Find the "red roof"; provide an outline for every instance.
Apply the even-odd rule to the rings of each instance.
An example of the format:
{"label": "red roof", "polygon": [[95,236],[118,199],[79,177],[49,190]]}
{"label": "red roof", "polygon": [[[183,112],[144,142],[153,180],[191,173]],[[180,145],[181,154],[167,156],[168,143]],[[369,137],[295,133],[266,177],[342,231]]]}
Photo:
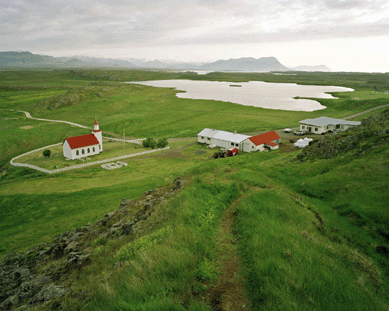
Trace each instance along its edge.
{"label": "red roof", "polygon": [[262,144],[269,143],[280,138],[280,137],[275,131],[271,131],[266,133],[250,137],[249,139],[257,146]]}
{"label": "red roof", "polygon": [[96,118],[95,121],[94,125],[98,125]]}
{"label": "red roof", "polygon": [[278,146],[278,144],[273,142],[267,142],[266,144],[270,146]]}
{"label": "red roof", "polygon": [[68,143],[71,149],[73,149],[85,147],[99,144],[99,142],[97,138],[92,134],[88,134],[84,135],[66,138],[66,140]]}

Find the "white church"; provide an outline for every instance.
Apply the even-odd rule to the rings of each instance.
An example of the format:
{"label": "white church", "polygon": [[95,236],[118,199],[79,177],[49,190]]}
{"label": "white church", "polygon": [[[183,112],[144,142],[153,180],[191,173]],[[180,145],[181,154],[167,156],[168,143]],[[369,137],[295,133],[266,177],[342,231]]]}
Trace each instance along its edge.
{"label": "white church", "polygon": [[82,135],[80,136],[70,137],[65,139],[63,145],[63,154],[65,158],[72,159],[78,159],[98,154],[103,151],[102,134],[101,130],[99,129],[99,125],[95,119],[94,128],[91,134]]}

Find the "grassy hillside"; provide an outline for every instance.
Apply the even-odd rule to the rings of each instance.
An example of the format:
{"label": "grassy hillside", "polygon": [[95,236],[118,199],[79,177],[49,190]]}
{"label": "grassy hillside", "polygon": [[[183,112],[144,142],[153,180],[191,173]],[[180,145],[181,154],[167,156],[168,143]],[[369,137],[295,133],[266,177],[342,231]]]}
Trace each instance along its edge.
{"label": "grassy hillside", "polygon": [[[15,308],[30,301],[29,307],[44,310],[280,310],[388,310],[389,229],[388,198],[388,111],[372,116],[354,131],[322,137],[301,153],[287,140],[283,141],[279,151],[238,155],[231,158],[211,159],[211,151],[190,138],[171,140],[171,150],[125,161],[130,165],[119,170],[107,171],[96,167],[50,176],[27,169],[11,167],[6,162],[20,152],[60,141],[66,136],[84,134],[83,130],[64,125],[24,119],[24,114],[0,109],[1,144],[3,143],[0,182],[0,252],[4,260],[0,268],[12,267],[48,278],[47,282],[63,289],[63,295],[46,301],[39,294],[42,288],[38,279],[24,280],[16,288],[14,274],[3,273],[2,284],[10,277],[9,287],[5,288],[0,304],[14,296],[6,294],[14,288],[26,289],[12,300]],[[41,117],[75,121],[86,125],[96,115],[102,128],[120,134],[123,128],[134,137],[153,135],[158,125],[159,135],[170,137],[192,136],[211,122],[221,129],[231,130],[233,121],[238,129],[253,131],[294,126],[299,119],[319,116],[319,113],[282,112],[208,101],[191,101],[175,98],[174,91],[137,86],[123,86],[105,76],[107,72],[66,72],[12,73],[1,93],[0,108],[26,110]],[[348,95],[328,104],[328,116],[342,116],[387,103],[386,97],[361,86],[359,93],[365,100],[356,100]],[[170,190],[176,176],[186,181],[181,189]],[[76,252],[87,258],[74,266],[69,263]],[[126,206],[118,208],[124,197],[130,199]],[[26,251],[20,255],[9,254],[15,251]],[[343,81],[353,76],[342,75]],[[27,73],[34,78],[27,80]]]}
{"label": "grassy hillside", "polygon": [[[276,152],[248,154],[218,160],[193,157],[202,147],[196,144],[187,145],[177,157],[186,168],[171,175],[170,180],[177,174],[186,180],[184,187],[176,194],[153,203],[153,211],[147,219],[138,221],[129,235],[109,234],[117,221],[123,223],[149,200],[131,203],[132,212],[120,220],[111,220],[100,229],[90,230],[91,235],[80,241],[79,249],[89,254],[90,262],[84,268],[64,272],[57,282],[69,290],[66,295],[38,308],[44,310],[60,306],[66,310],[188,310],[227,310],[228,305],[235,306],[235,310],[367,310],[388,310],[388,230],[389,216],[386,206],[389,198],[386,191],[388,178],[388,147],[386,139],[377,144],[375,137],[367,137],[362,143],[371,142],[371,148],[354,157],[358,147],[322,160],[315,143],[304,154],[310,154],[309,160],[302,161],[298,151],[291,153]],[[50,209],[38,216],[43,206],[26,204],[27,197],[6,196],[19,208],[19,218],[7,218],[7,223],[22,221],[22,205],[26,212],[34,210],[38,227],[48,231],[39,221],[49,217],[47,223],[53,224],[50,213],[54,214],[69,196],[62,175],[63,194],[28,196],[31,201],[50,202]],[[72,192],[71,198],[77,202],[77,197],[94,198],[93,206],[106,208],[106,212],[116,210],[119,202],[112,204],[101,199],[116,187],[104,189]],[[383,121],[380,127],[370,120],[385,120],[387,111],[379,117],[374,116],[359,129],[335,137],[338,141],[359,133],[385,130],[388,121]],[[61,212],[61,221],[73,215],[80,219],[73,225],[81,227],[89,218],[67,204]],[[39,271],[51,271],[61,266],[61,262],[50,255],[40,265]],[[113,191],[118,198],[138,196],[124,185],[132,184],[123,181],[122,193]],[[141,160],[150,167],[154,160],[161,162],[166,156]],[[87,172],[78,172],[73,178],[88,177]],[[90,174],[100,176],[96,170],[91,169]],[[115,172],[117,178],[125,172]],[[20,181],[20,185],[26,186],[26,181]],[[157,167],[163,170],[165,165],[161,164]]]}

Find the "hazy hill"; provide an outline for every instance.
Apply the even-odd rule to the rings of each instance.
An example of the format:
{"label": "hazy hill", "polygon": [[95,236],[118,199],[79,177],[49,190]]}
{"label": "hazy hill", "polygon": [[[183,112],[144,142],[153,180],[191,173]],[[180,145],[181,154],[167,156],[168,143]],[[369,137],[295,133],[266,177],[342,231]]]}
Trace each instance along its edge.
{"label": "hazy hill", "polygon": [[250,57],[248,58],[241,58],[237,59],[221,60],[201,66],[201,69],[210,70],[230,70],[253,71],[285,71],[289,69],[283,65],[274,57],[264,57],[257,59]]}
{"label": "hazy hill", "polygon": [[172,60],[150,60],[131,58],[126,59],[140,68],[157,68],[178,69],[198,69],[205,63],[193,62],[179,62]]}
{"label": "hazy hill", "polygon": [[35,67],[46,66],[46,65],[50,66],[54,66],[58,64],[58,60],[56,58],[49,56],[33,54],[29,52],[0,52],[0,66],[15,67]]}
{"label": "hazy hill", "polygon": [[100,58],[84,56],[75,56],[71,57],[62,57],[56,58],[59,60],[63,62],[67,62],[72,59],[74,59],[78,60],[80,65],[88,66],[93,67],[103,67],[116,68],[114,67],[121,68],[136,68],[137,66],[130,62],[126,60],[121,59],[105,58]]}
{"label": "hazy hill", "polygon": [[56,57],[34,54],[30,52],[0,52],[0,67],[44,67],[67,68],[83,68],[87,67],[98,68],[147,68],[151,69],[202,70],[237,71],[259,71],[263,72],[276,71],[285,71],[289,70],[298,71],[322,71],[326,72],[331,71],[326,65],[315,66],[300,66],[293,68],[289,68],[283,65],[274,57],[264,57],[257,59],[251,57],[225,60],[220,60],[210,63],[183,62],[154,60],[134,59],[136,58],[123,59],[94,57],[86,56]]}

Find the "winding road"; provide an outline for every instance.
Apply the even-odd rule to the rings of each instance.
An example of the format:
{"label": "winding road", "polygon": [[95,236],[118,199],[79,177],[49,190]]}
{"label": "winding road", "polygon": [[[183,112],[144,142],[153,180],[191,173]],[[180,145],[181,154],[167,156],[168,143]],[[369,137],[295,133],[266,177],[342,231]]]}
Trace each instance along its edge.
{"label": "winding road", "polygon": [[[68,121],[61,120],[57,120],[38,118],[32,117],[30,113],[26,111],[22,111],[10,109],[8,110],[13,111],[24,113],[27,118],[36,120],[43,121],[52,122],[69,124],[69,125],[82,128],[88,129],[92,129],[93,128],[89,127],[76,123]],[[142,140],[146,139],[144,138],[137,139],[131,140],[127,140],[118,138],[108,137],[104,137],[103,135],[103,138],[112,140],[116,141],[120,141],[122,142],[124,141],[130,143],[135,143],[140,144]]]}
{"label": "winding road", "polygon": [[10,109],[10,111],[14,111],[23,113],[25,114],[27,118],[36,120],[52,122],[61,123],[65,123],[74,126],[82,128],[90,129],[92,128],[83,125],[72,122],[60,120],[55,120],[39,118],[32,117],[30,113],[25,111],[14,110]]}
{"label": "winding road", "polygon": [[385,104],[387,105],[383,105],[372,108],[355,114],[353,114],[343,118],[343,119],[347,119],[346,120],[354,118],[370,112],[381,109],[387,107],[389,107],[389,104]]}

